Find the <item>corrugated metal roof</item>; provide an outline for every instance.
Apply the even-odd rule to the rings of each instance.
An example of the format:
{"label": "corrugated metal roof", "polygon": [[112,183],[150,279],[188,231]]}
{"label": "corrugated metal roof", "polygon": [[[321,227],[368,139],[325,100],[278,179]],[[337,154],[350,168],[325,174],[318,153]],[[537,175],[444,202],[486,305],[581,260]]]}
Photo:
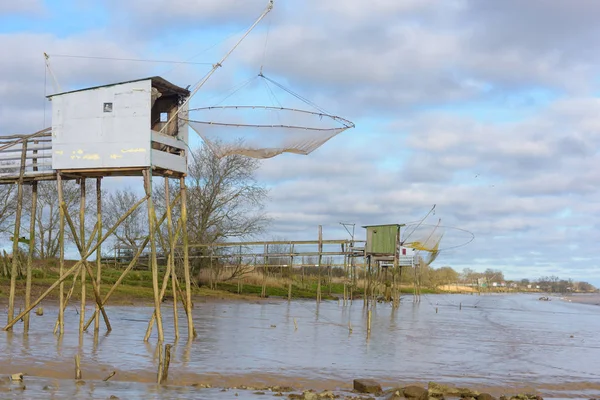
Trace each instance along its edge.
{"label": "corrugated metal roof", "polygon": [[127,81],[113,83],[109,84],[90,87],[69,91],[53,94],[46,96],[48,98],[66,94],[108,87],[125,84],[150,80],[152,81],[152,85],[160,89],[167,90],[184,95],[189,97],[190,91],[173,84],[163,78],[158,76],[154,76]]}

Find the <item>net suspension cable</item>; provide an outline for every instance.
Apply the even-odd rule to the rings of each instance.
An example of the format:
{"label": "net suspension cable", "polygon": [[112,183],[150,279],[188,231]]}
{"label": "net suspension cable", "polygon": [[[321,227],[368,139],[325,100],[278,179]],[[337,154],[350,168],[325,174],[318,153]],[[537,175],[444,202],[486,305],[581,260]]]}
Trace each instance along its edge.
{"label": "net suspension cable", "polygon": [[213,65],[212,69],[206,74],[202,80],[197,83],[186,100],[182,103],[173,115],[169,119],[159,132],[162,133],[178,116],[187,105],[192,97],[199,91],[210,78],[222,65],[237,48],[242,42],[252,31],[267,15],[273,8],[274,4],[274,0],[269,0],[267,7],[254,23],[250,26],[242,36],[228,52],[224,55],[220,61]]}

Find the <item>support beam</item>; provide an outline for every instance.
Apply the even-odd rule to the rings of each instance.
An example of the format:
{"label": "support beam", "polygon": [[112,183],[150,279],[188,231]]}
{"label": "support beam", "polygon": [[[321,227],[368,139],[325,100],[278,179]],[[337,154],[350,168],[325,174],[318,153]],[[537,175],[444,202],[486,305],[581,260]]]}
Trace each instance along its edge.
{"label": "support beam", "polygon": [[[86,179],[82,177],[80,184],[80,189],[81,193],[80,198],[80,206],[79,215],[80,231],[79,235],[82,247],[81,255],[83,256],[86,248],[85,237],[85,217],[86,195]],[[86,273],[85,269],[82,269],[81,274],[81,292],[79,322],[79,331],[80,335],[83,334],[83,327],[85,320],[86,292]],[[90,275],[90,279],[93,279],[93,275]],[[93,240],[90,237],[90,242]]]}
{"label": "support beam", "polygon": [[25,172],[25,168],[27,149],[27,143],[24,139],[22,142],[22,149],[20,171],[19,179],[17,185],[17,199],[13,240],[12,264],[9,295],[8,316],[8,323],[14,318],[14,309],[16,286],[16,280],[18,272],[18,268],[19,256],[18,258],[19,246],[18,248],[20,233],[20,227],[22,210],[23,194],[23,177]]}
{"label": "support beam", "polygon": [[[64,203],[63,188],[62,177],[59,171],[57,174],[57,183],[59,206],[59,216],[60,220],[59,227],[59,251],[60,255],[59,266],[59,274],[62,278],[64,270],[64,255],[65,213],[63,205]],[[64,284],[61,280],[59,288],[59,313],[58,318],[60,335],[64,334]]]}
{"label": "support beam", "polygon": [[170,197],[169,178],[165,177],[164,183],[165,187],[165,199],[167,218],[167,229],[170,248],[169,247],[170,256],[168,260],[171,270],[171,278],[173,302],[174,333],[175,340],[179,340],[179,326],[178,317],[177,298],[176,283],[177,277],[175,269],[175,236],[173,233],[173,228],[172,213]]}
{"label": "support beam", "polygon": [[46,290],[41,296],[22,312],[18,315],[3,328],[4,331],[8,331],[22,318],[27,314],[41,302],[50,293],[58,286],[64,282],[72,273],[80,268],[82,263],[79,261],[65,273],[61,275],[59,279]]}
{"label": "support beam", "polygon": [[[37,205],[38,193],[38,186],[37,182],[32,182],[32,202],[30,216],[30,230],[29,247],[27,263],[26,282],[25,307],[26,308],[30,307],[32,280],[32,270],[33,258],[35,250],[35,238]],[[30,315],[26,314],[24,318],[24,333],[28,333],[30,324]]]}
{"label": "support beam", "polygon": [[158,282],[158,269],[156,251],[155,228],[155,213],[152,195],[152,173],[151,169],[144,171],[144,185],[147,197],[148,197],[147,207],[149,228],[149,237],[151,249],[151,254],[150,261],[152,273],[152,279],[154,295],[155,312],[156,316],[157,328],[159,345],[161,345],[164,340],[164,335],[162,322],[161,309],[160,311],[161,303]]}
{"label": "support beam", "polygon": [[180,179],[181,215],[182,228],[183,242],[183,262],[186,293],[186,300],[185,304],[188,326],[188,341],[196,337],[196,333],[193,325],[192,312],[191,287],[191,282],[189,258],[189,245],[187,229],[187,190],[185,180],[182,176]]}
{"label": "support beam", "polygon": [[[138,259],[141,255],[144,249],[147,245],[149,241],[149,236],[147,236],[144,241],[138,249],[134,257],[126,268],[105,296],[102,302],[102,306],[105,306],[112,295],[116,289],[120,284],[126,276],[136,264]],[[97,319],[98,314],[100,310],[96,310],[91,318],[87,322],[84,327],[84,330],[87,330],[92,321]],[[160,226],[164,221],[166,217],[166,212],[159,221],[159,223],[155,226]],[[173,204],[176,204],[180,199],[179,195],[174,199]],[[114,229],[114,228],[109,230],[110,234]]]}
{"label": "support beam", "polygon": [[[102,266],[101,261],[101,249],[102,227],[102,209],[101,190],[101,186],[102,178],[96,178],[96,192],[97,214],[97,221],[96,225],[97,229],[97,239],[99,244],[96,253],[96,280],[98,289],[100,290],[101,278],[101,270]],[[99,319],[95,318],[94,329],[95,333],[99,331]],[[99,307],[100,306],[96,305],[96,315],[99,311]]]}

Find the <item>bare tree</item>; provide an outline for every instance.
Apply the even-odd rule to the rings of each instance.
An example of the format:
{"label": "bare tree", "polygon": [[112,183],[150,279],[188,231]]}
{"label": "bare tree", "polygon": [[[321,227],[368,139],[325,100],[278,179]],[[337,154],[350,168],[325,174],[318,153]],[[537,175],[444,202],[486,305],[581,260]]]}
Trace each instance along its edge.
{"label": "bare tree", "polygon": [[6,234],[7,233],[12,234],[13,232],[15,211],[16,211],[15,197],[16,193],[16,185],[10,184],[12,185],[0,185],[0,233]]}
{"label": "bare tree", "polygon": [[[36,254],[42,259],[54,258],[58,256],[59,250],[59,234],[60,212],[57,187],[55,182],[38,182],[38,199],[36,217],[36,235],[35,246]],[[75,224],[78,224],[79,219],[75,212],[79,206],[79,188],[74,181],[65,181],[63,187],[63,193],[64,199],[67,209]],[[31,218],[31,189],[24,192],[24,217],[28,219]],[[64,228],[67,240],[72,237],[68,228]],[[25,229],[29,225],[21,223],[22,229]]]}
{"label": "bare tree", "polygon": [[[124,220],[114,232],[115,244],[126,248],[133,254],[138,251],[142,241],[148,235],[148,226],[146,210],[144,205],[140,206]],[[130,187],[107,194],[103,207],[104,225],[108,226],[112,226],[141,198]]]}
{"label": "bare tree", "polygon": [[188,231],[191,243],[210,243],[227,238],[235,237],[240,238],[252,236],[262,232],[268,221],[263,211],[265,201],[267,197],[267,190],[257,182],[254,175],[260,164],[258,160],[239,155],[232,155],[219,159],[207,146],[203,146],[192,153],[188,173],[187,183],[188,187]]}
{"label": "bare tree", "polygon": [[[186,183],[188,192],[187,197],[188,218],[187,223],[189,243],[208,244],[227,241],[230,237],[241,239],[254,236],[262,232],[269,221],[263,210],[267,194],[265,187],[256,181],[255,174],[260,165],[258,160],[239,155],[230,155],[219,159],[205,144],[190,154]],[[191,254],[194,261],[192,269],[207,267],[215,274],[220,274],[220,264],[215,259],[195,256],[208,256],[209,248],[194,248]],[[164,182],[154,185],[153,197],[157,213],[165,212]],[[175,182],[169,181],[172,202],[180,188]],[[177,221],[180,215],[180,207],[172,207],[173,221]],[[233,275],[246,274],[248,269],[242,265]],[[220,248],[214,248],[213,255],[226,250]]]}

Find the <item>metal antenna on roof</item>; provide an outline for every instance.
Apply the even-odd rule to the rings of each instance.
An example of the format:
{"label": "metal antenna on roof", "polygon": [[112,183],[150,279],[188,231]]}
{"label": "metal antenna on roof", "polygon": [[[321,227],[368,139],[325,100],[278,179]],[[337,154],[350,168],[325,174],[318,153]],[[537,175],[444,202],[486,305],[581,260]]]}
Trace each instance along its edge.
{"label": "metal antenna on roof", "polygon": [[178,115],[181,111],[187,104],[190,100],[197,92],[208,80],[217,69],[221,67],[224,62],[233,52],[250,33],[260,22],[273,8],[274,4],[274,0],[269,0],[266,8],[256,21],[251,25],[248,29],[236,43],[225,55],[218,63],[214,64],[210,72],[195,86],[190,95],[178,109],[170,118],[167,122],[161,129],[158,133],[162,133]]}

